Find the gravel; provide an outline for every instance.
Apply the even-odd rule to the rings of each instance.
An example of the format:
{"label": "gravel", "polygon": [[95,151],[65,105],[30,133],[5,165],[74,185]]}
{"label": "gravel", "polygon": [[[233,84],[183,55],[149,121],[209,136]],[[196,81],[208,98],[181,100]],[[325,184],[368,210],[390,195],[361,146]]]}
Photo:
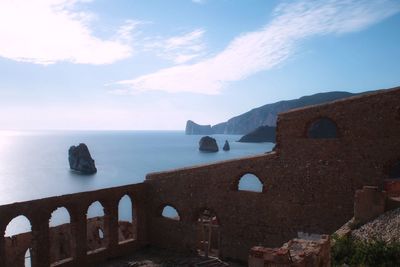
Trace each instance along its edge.
{"label": "gravel", "polygon": [[394,242],[392,241],[400,242],[400,208],[385,213],[381,215],[372,221],[365,224],[359,228],[352,231],[352,236],[356,239],[362,241],[366,241],[381,240],[387,242]]}

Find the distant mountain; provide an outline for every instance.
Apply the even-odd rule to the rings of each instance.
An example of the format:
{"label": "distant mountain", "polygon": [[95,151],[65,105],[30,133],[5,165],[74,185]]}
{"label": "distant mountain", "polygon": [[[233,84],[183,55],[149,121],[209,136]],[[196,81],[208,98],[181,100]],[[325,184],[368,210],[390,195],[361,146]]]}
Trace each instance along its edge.
{"label": "distant mountain", "polygon": [[259,127],[253,131],[241,137],[239,141],[237,142],[257,143],[266,142],[270,142],[275,143],[276,135],[276,127],[270,126],[261,126]]}
{"label": "distant mountain", "polygon": [[[217,124],[211,127],[211,131],[206,134],[246,134],[251,132],[261,126],[270,126],[275,127],[278,113],[284,112],[293,109],[311,105],[320,104],[356,95],[348,92],[343,92],[333,91],[335,92],[318,93],[313,95],[307,96],[292,100],[287,100],[265,105],[251,110],[245,113],[230,119],[228,121]],[[195,127],[191,127],[190,131],[186,130],[186,134],[204,134],[197,131]],[[192,121],[188,121],[187,125],[192,123],[205,129],[209,130],[209,125],[203,126],[196,124]]]}

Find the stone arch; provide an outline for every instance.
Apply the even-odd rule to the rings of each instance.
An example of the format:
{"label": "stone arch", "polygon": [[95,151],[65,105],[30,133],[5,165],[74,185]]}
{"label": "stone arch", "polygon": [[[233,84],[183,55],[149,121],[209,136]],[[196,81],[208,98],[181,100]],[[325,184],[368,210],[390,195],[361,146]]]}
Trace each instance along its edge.
{"label": "stone arch", "polygon": [[70,214],[67,208],[63,207],[58,207],[51,212],[51,217],[49,223],[50,228],[49,231],[50,258],[50,262],[53,263],[57,262],[61,260],[70,259],[72,260],[73,256],[72,249],[72,243],[74,238],[71,231],[71,219]]}
{"label": "stone arch", "polygon": [[[31,224],[30,220],[24,215],[20,215],[13,218],[8,224],[5,231],[5,254],[7,255],[6,260],[6,266],[30,266],[31,260],[32,239]],[[29,256],[29,258],[25,259],[25,256]]]}
{"label": "stone arch", "polygon": [[165,204],[167,205],[162,206],[161,211],[161,216],[164,218],[179,221],[181,220],[181,218],[180,214],[177,209],[173,206],[169,204]]}
{"label": "stone arch", "polygon": [[236,186],[236,190],[241,191],[257,192],[258,193],[264,192],[264,184],[262,180],[256,175],[252,173],[246,173],[242,175],[241,175],[237,182]]}
{"label": "stone arch", "polygon": [[106,247],[106,240],[109,234],[105,230],[105,224],[104,219],[105,221],[104,206],[98,201],[93,201],[87,210],[87,254],[95,253],[97,249],[102,249]]}
{"label": "stone arch", "polygon": [[118,238],[120,244],[127,241],[135,240],[137,237],[137,226],[136,211],[135,207],[134,202],[131,196],[125,193],[120,199],[118,203],[118,225],[119,223]]}
{"label": "stone arch", "polygon": [[307,125],[307,130],[306,134],[308,138],[313,139],[329,139],[338,138],[339,136],[339,131],[336,122],[331,119],[327,117],[319,117]]}

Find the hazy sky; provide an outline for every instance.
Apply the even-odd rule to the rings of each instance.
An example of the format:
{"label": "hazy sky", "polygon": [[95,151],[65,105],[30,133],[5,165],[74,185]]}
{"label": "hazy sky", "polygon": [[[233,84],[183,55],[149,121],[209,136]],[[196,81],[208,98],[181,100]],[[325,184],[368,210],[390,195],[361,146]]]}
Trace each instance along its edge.
{"label": "hazy sky", "polygon": [[165,129],[184,129],[187,118],[203,124],[214,124],[264,104],[325,91],[344,91],[357,92],[400,85],[400,0],[328,0],[306,1],[237,0],[70,0],[0,0],[0,129]]}

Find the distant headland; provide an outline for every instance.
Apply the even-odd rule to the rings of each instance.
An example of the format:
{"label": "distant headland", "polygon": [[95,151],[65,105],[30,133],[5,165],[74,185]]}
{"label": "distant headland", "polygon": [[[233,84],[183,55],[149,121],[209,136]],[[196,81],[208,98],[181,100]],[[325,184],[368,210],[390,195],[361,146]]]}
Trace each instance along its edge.
{"label": "distant headland", "polygon": [[[321,104],[336,100],[337,100],[352,96],[357,94],[348,92],[332,91],[333,92],[319,93],[301,97],[297,99],[280,101],[255,108],[247,112],[232,118],[227,121],[212,126],[210,125],[200,125],[191,120],[187,120],[185,132],[188,135],[198,135],[221,134],[232,134],[245,135],[254,131],[261,126],[268,126],[274,130],[276,126],[277,118],[278,113],[285,112],[292,109],[300,108],[317,104]],[[271,134],[267,139],[273,138],[274,134]]]}

